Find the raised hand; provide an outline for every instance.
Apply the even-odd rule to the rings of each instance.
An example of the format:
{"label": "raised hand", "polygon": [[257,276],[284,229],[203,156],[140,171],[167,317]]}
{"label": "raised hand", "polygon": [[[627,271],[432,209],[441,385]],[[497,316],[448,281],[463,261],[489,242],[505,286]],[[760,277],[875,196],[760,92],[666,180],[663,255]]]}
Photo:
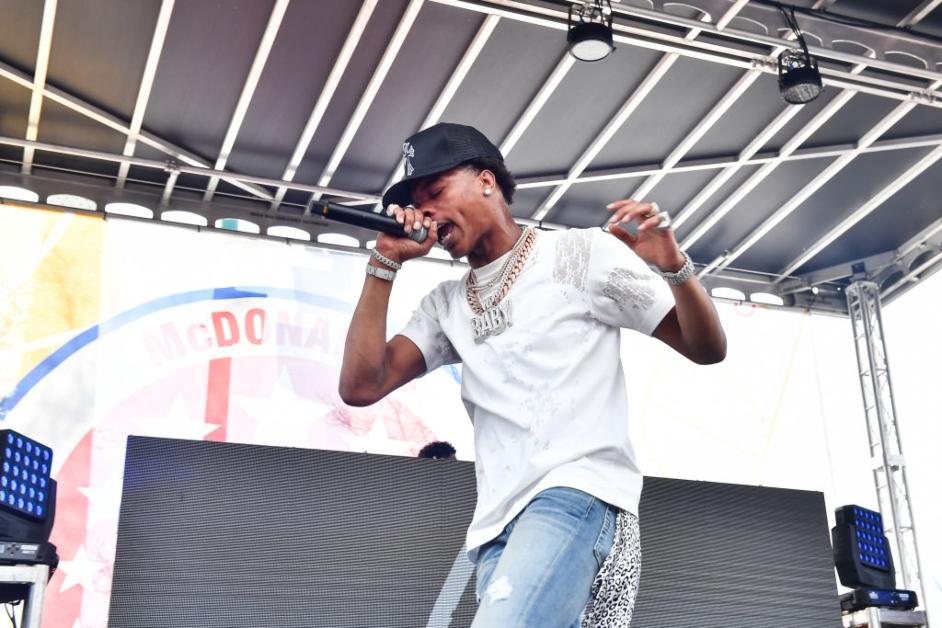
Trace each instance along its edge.
{"label": "raised hand", "polygon": [[[672,228],[659,228],[663,216],[655,203],[643,203],[630,199],[624,199],[609,204],[607,208],[612,214],[607,223],[606,230],[626,244],[644,261],[655,266],[663,272],[676,272],[683,266],[685,259],[675,239]],[[628,223],[633,221],[637,226],[637,233],[633,234],[620,223]]]}

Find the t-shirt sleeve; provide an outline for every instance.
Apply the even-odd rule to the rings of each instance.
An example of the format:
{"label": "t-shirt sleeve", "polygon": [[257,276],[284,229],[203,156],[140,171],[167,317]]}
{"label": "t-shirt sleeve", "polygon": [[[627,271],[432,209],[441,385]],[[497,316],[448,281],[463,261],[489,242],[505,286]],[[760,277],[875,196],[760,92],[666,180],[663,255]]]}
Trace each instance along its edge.
{"label": "t-shirt sleeve", "polygon": [[445,284],[441,284],[424,297],[408,322],[399,334],[411,340],[419,349],[424,358],[428,373],[443,365],[459,363],[461,360],[452,344],[446,335],[441,324],[441,317],[448,311],[447,294]]}
{"label": "t-shirt sleeve", "polygon": [[592,244],[589,267],[589,288],[592,313],[599,320],[609,325],[630,328],[650,336],[675,304],[672,293],[667,283],[626,245],[614,236],[599,229],[592,229]]}

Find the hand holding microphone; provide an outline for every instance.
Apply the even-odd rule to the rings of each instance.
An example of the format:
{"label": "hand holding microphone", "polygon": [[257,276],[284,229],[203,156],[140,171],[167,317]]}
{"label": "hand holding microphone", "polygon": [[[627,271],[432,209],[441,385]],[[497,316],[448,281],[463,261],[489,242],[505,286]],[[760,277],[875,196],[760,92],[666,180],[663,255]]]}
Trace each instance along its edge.
{"label": "hand holding microphone", "polygon": [[403,209],[397,205],[390,205],[385,213],[377,213],[328,201],[313,200],[308,204],[309,213],[313,216],[322,216],[328,219],[381,232],[376,244],[383,254],[399,262],[425,255],[437,241],[437,231],[435,223],[420,211],[411,206]]}

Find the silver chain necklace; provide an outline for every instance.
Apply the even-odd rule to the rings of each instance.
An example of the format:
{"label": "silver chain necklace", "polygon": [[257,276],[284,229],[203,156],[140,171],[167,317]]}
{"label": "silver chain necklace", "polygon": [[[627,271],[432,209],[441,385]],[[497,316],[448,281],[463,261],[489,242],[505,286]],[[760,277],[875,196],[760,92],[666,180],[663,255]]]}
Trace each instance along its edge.
{"label": "silver chain necklace", "polygon": [[511,301],[504,298],[519,275],[535,244],[537,232],[531,227],[527,227],[513,248],[499,275],[502,279],[496,294],[486,299],[483,305],[479,298],[479,290],[473,270],[469,273],[466,285],[466,297],[471,310],[476,314],[469,320],[475,343],[482,343],[490,336],[500,334],[513,324]]}

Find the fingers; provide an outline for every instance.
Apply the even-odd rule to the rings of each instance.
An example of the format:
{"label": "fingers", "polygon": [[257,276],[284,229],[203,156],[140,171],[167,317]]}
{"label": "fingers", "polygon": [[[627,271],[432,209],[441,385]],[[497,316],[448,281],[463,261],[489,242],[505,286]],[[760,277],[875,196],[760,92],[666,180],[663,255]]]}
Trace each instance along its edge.
{"label": "fingers", "polygon": [[626,199],[609,204],[606,208],[613,213],[608,220],[609,224],[620,222],[628,222],[633,220],[640,225],[646,219],[659,213],[659,209],[656,203],[643,203],[630,199]]}
{"label": "fingers", "polygon": [[608,204],[607,208],[612,214],[602,230],[608,230],[617,223],[621,223],[620,231],[635,237],[642,232],[657,228],[666,229],[672,224],[668,213],[660,210],[657,203],[642,203],[629,198]]}
{"label": "fingers", "polygon": [[427,225],[428,233],[426,240],[422,243],[426,253],[437,243],[438,239],[437,226],[437,222],[426,219],[429,224]]}
{"label": "fingers", "polygon": [[415,230],[419,230],[424,226],[427,230],[432,224],[431,219],[422,212],[411,205],[403,207],[394,204],[390,204],[387,209],[387,214],[395,217],[396,221],[403,226],[404,231],[408,234]]}
{"label": "fingers", "polygon": [[609,223],[604,229],[620,240],[631,246],[633,246],[638,240],[637,236],[631,234],[625,226],[621,223]]}

